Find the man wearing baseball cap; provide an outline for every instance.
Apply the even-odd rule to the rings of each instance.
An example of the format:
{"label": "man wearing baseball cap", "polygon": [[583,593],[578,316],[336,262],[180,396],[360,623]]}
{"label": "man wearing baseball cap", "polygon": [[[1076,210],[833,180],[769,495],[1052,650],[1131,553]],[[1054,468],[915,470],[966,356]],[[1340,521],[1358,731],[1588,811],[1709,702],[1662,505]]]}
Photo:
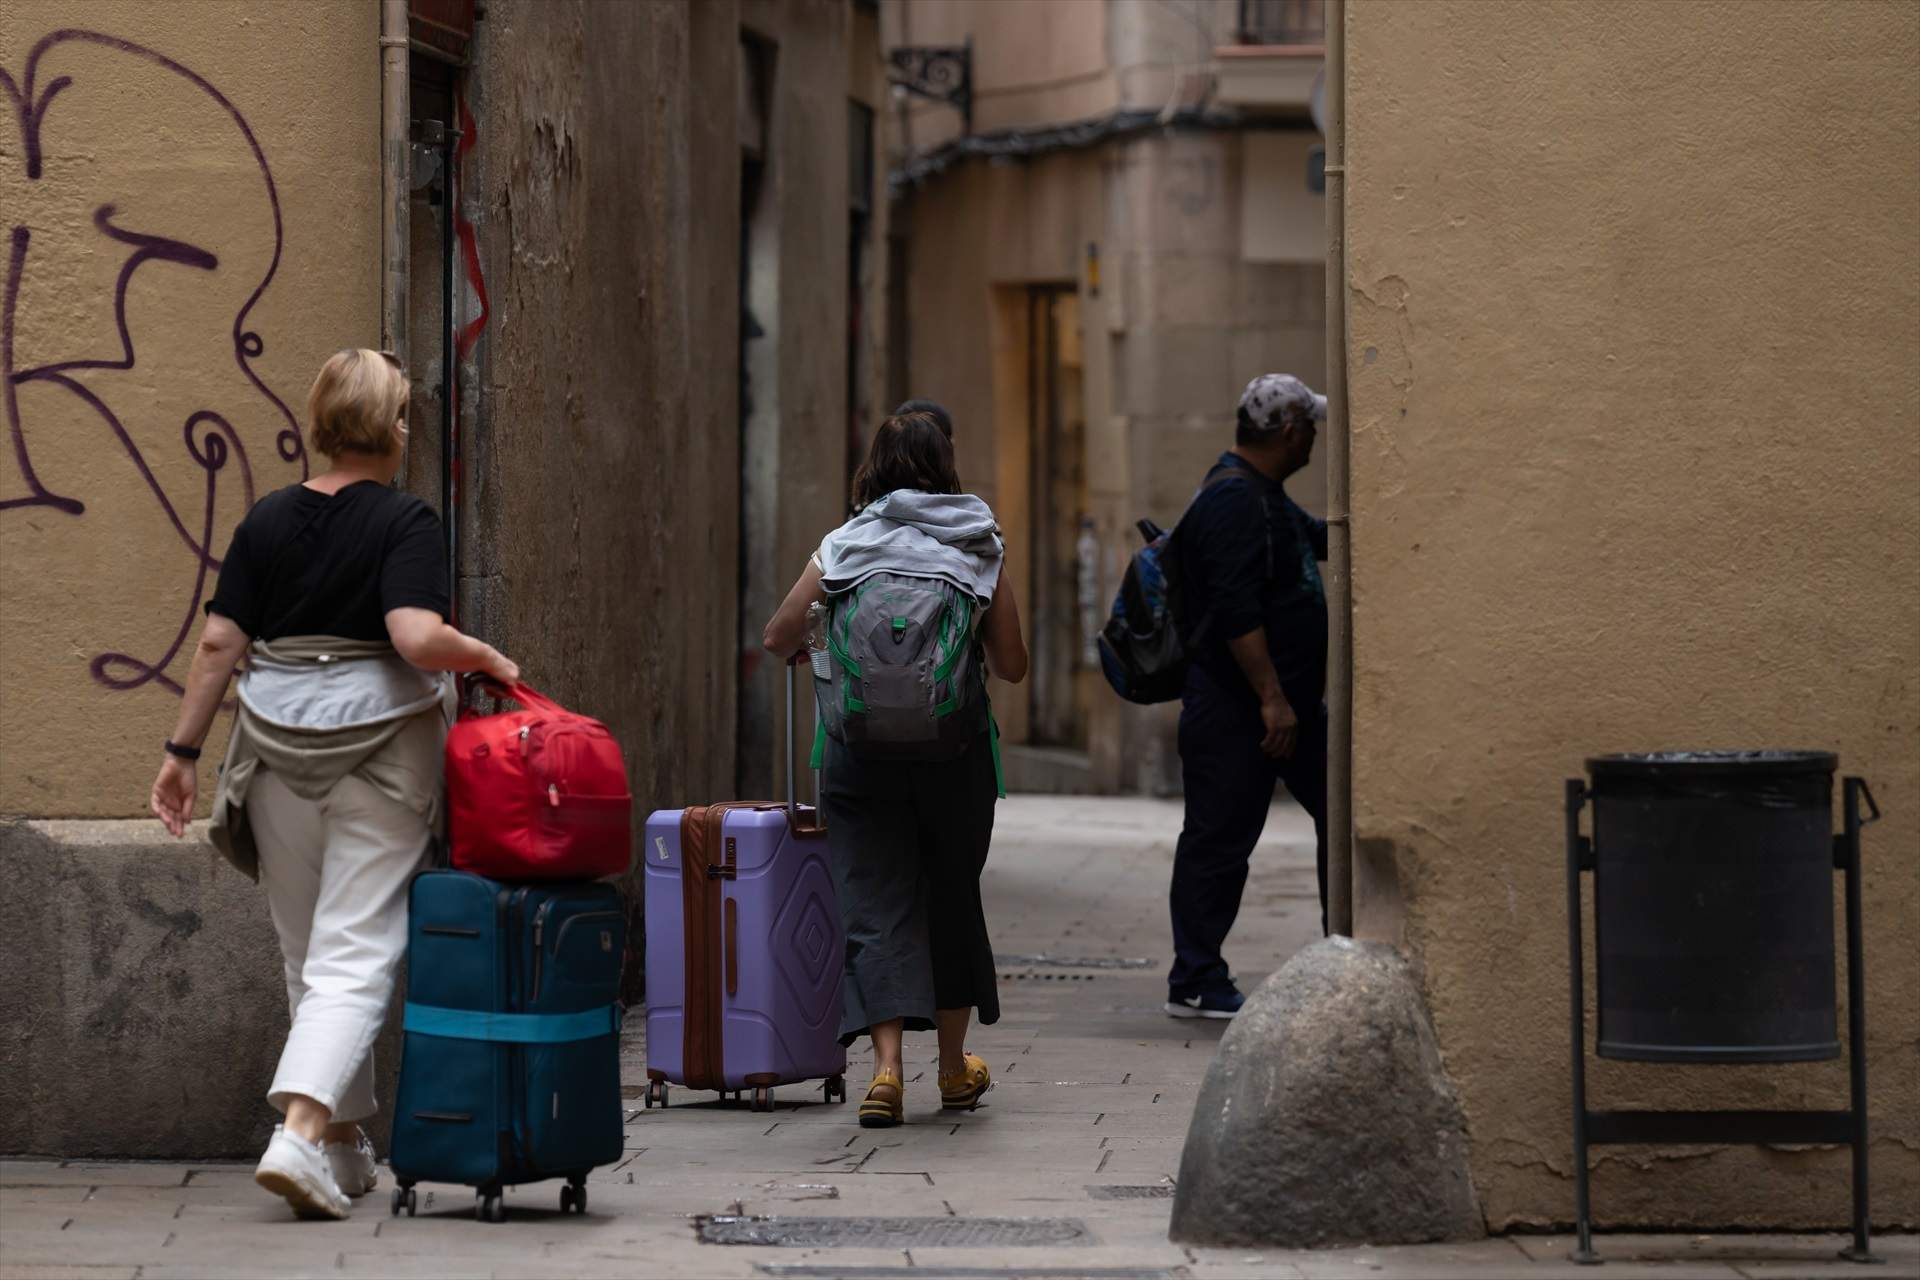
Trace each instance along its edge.
{"label": "man wearing baseball cap", "polygon": [[1326,928],[1326,717],[1327,607],[1318,562],[1327,556],[1327,527],[1288,497],[1282,483],[1308,463],[1327,401],[1290,374],[1268,373],[1251,380],[1239,400],[1235,445],[1217,460],[1179,525],[1174,547],[1180,573],[1182,626],[1190,655],[1178,734],[1185,790],[1185,823],[1176,851],[1170,896],[1175,959],[1169,978],[1168,1012],[1179,1017],[1232,1018],[1243,1002],[1221,950],[1238,912],[1253,848],[1259,840],[1278,780],[1315,821],[1322,927]]}

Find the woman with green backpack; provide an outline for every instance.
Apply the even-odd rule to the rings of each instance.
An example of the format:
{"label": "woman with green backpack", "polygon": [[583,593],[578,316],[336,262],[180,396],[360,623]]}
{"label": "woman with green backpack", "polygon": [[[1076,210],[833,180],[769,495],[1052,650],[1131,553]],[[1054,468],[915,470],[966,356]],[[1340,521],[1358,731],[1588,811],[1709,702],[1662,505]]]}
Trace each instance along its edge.
{"label": "woman with green backpack", "polygon": [[999,1019],[994,964],[979,889],[1001,784],[998,745],[985,688],[986,672],[1014,684],[1025,678],[1028,661],[997,523],[986,503],[961,491],[950,440],[930,413],[912,412],[887,418],[853,481],[854,516],[828,536],[764,631],[766,648],[797,661],[811,640],[825,654],[815,668],[820,723],[814,762],[824,768],[822,802],[846,945],[842,1041],[872,1037],[877,1070],[859,1113],[862,1127],[891,1127],[904,1119],[902,1036],[906,1030],[938,1030],[939,1084],[944,1110],[972,1109],[992,1083],[986,1062],[965,1051],[965,1034],[976,1010],[982,1026]]}

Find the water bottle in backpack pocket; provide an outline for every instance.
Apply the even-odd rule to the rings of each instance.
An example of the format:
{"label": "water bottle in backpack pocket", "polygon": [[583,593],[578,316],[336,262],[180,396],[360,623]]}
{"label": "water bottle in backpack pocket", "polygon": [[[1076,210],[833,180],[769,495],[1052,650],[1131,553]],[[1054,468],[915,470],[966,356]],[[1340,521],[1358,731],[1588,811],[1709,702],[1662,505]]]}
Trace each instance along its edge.
{"label": "water bottle in backpack pocket", "polygon": [[852,750],[893,759],[951,759],[961,755],[987,726],[988,714],[983,671],[975,635],[979,607],[973,595],[946,580],[882,572],[830,600],[826,623],[828,674],[816,682],[816,698],[825,730]]}

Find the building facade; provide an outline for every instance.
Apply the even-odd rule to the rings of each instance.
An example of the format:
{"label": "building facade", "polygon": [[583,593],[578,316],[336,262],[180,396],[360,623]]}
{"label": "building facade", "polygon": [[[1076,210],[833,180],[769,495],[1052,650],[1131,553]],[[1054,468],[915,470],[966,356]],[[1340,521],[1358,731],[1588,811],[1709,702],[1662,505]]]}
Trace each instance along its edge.
{"label": "building facade", "polygon": [[[1324,369],[1324,204],[1316,189],[1311,96],[1322,58],[1320,4],[1206,0],[1182,6],[1127,0],[982,5],[960,0],[886,0],[882,28],[896,74],[926,92],[896,91],[891,134],[895,175],[892,398],[933,397],[953,410],[963,482],[993,505],[1008,540],[1008,568],[1032,636],[1033,670],[1027,685],[993,690],[1013,787],[1104,792],[1178,788],[1170,708],[1129,708],[1105,688],[1092,646],[1145,515],[1170,526],[1215,456],[1231,445],[1235,405],[1244,383],[1263,371],[1290,370],[1317,384]],[[1313,511],[1324,506],[1324,476],[1317,465],[1291,483],[1296,496]],[[954,100],[956,56],[965,57],[967,96]]]}
{"label": "building facade", "polygon": [[[1355,858],[1358,932],[1400,942],[1422,973],[1444,1057],[1467,1113],[1475,1184],[1492,1229],[1569,1222],[1572,1208],[1562,783],[1600,752],[1712,748],[1824,748],[1870,782],[1887,817],[1866,832],[1864,893],[1874,1219],[1890,1226],[1920,1223],[1920,992],[1912,938],[1920,894],[1920,429],[1920,12],[1908,4],[1399,4],[1351,0],[1346,29],[1348,375],[1351,388]],[[1831,1228],[1849,1220],[1847,1150],[1779,1147],[1606,1148],[1593,1159],[1593,1210],[1601,1226]],[[1845,1108],[1845,1065],[1682,1067],[1593,1061],[1587,1084],[1592,1108]]]}
{"label": "building facade", "polygon": [[606,721],[626,749],[637,811],[772,789],[779,672],[757,663],[759,625],[818,537],[843,516],[850,425],[876,395],[885,234],[884,174],[860,153],[879,102],[878,11],[855,0],[687,0],[619,6],[578,0],[336,0],[305,6],[23,0],[0,11],[0,60],[9,126],[0,145],[0,215],[10,240],[3,347],[7,446],[0,457],[0,865],[12,886],[0,908],[0,957],[23,981],[0,996],[0,1152],[192,1156],[252,1152],[264,1136],[263,1090],[287,1011],[264,901],[199,840],[173,844],[146,815],[146,795],[226,539],[254,498],[320,467],[301,441],[307,383],[340,346],[385,346],[404,355],[414,386],[404,484],[447,515],[459,622],[517,659],[536,688]]}

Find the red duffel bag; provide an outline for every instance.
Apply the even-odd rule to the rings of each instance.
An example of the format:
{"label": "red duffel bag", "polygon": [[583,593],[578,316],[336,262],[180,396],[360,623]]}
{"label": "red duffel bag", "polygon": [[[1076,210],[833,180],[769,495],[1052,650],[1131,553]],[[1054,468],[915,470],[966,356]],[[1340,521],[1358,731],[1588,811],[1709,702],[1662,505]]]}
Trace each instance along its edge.
{"label": "red duffel bag", "polygon": [[447,736],[446,751],[449,853],[452,866],[498,880],[593,879],[624,874],[630,859],[631,797],[621,749],[603,723],[569,711],[522,683],[507,687],[485,682],[498,696],[518,702],[523,710],[486,716],[467,706]]}

